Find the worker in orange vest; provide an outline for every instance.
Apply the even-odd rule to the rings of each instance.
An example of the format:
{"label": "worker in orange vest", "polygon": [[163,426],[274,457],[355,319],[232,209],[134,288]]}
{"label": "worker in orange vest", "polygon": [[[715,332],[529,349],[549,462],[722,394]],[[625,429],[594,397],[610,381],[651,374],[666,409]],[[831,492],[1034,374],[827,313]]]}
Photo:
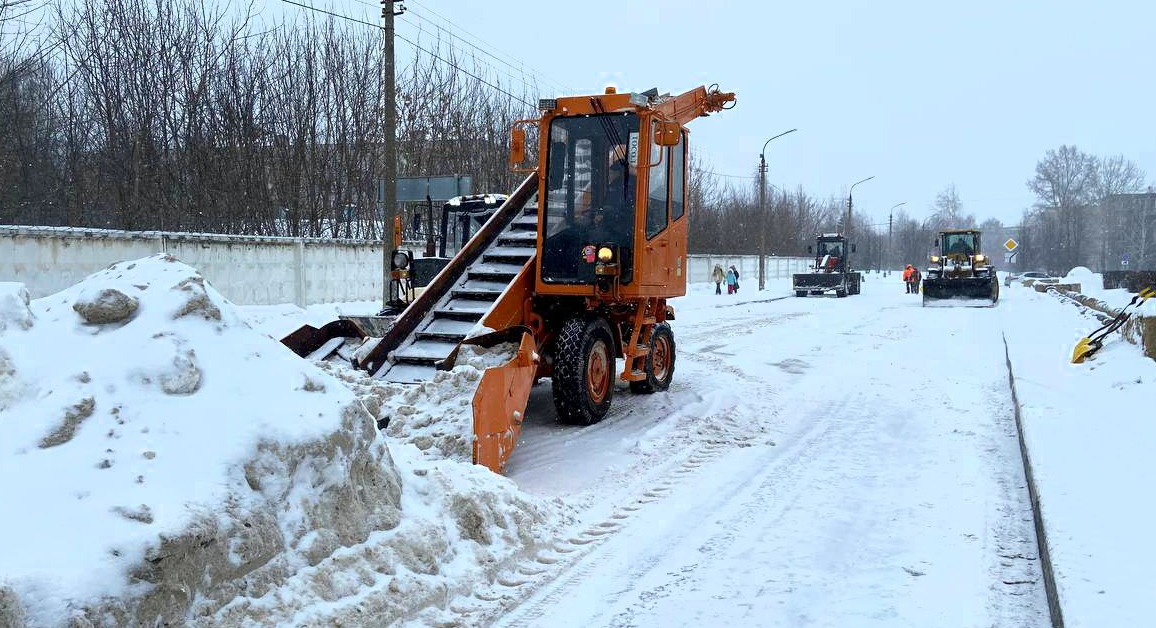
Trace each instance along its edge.
{"label": "worker in orange vest", "polygon": [[910,294],[912,291],[912,284],[911,280],[914,269],[911,264],[907,264],[902,274],[902,277],[906,287],[906,293]]}

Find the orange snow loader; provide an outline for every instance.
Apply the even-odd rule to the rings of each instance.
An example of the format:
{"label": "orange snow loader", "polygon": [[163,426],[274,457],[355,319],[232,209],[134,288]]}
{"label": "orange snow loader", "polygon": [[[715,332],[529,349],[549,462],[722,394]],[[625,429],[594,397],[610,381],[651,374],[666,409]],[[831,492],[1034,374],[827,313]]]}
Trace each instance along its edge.
{"label": "orange snow loader", "polygon": [[[609,87],[604,94],[540,100],[541,118],[516,122],[512,130],[510,163],[514,171],[529,175],[395,321],[379,341],[371,339],[357,353],[356,365],[389,382],[416,383],[431,380],[437,370],[451,370],[463,345],[516,347],[511,361],[485,370],[473,398],[474,462],[502,474],[517,441],[532,385],[540,378],[550,377],[559,421],[589,426],[607,415],[615,391],[616,359],[625,361],[619,377],[634,393],[647,394],[668,389],[675,367],[675,339],[667,322],[675,316],[666,299],[685,295],[687,276],[687,194],[688,134],[685,125],[695,118],[733,107],[735,95],[702,86],[677,96],[642,93],[618,93]],[[527,167],[527,129],[537,128],[539,164]]]}

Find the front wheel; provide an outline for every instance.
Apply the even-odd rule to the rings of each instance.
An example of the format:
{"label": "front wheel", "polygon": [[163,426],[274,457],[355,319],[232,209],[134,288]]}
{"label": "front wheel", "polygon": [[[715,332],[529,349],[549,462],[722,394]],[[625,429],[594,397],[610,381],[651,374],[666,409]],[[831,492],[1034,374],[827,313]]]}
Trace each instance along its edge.
{"label": "front wheel", "polygon": [[798,297],[806,297],[808,293],[804,290],[796,290],[795,292],[795,296]]}
{"label": "front wheel", "polygon": [[651,336],[649,347],[650,351],[645,360],[646,380],[630,382],[631,392],[646,394],[667,390],[673,378],[675,359],[675,344],[672,330],[666,323],[655,325]]}
{"label": "front wheel", "polygon": [[838,298],[843,298],[847,296],[847,292],[846,289],[840,288],[835,290],[835,296]]}
{"label": "front wheel", "polygon": [[552,381],[554,403],[559,421],[572,424],[591,425],[602,420],[608,412],[614,392],[614,377],[615,357],[613,335],[609,325],[603,318],[577,318],[566,321],[558,335]]}

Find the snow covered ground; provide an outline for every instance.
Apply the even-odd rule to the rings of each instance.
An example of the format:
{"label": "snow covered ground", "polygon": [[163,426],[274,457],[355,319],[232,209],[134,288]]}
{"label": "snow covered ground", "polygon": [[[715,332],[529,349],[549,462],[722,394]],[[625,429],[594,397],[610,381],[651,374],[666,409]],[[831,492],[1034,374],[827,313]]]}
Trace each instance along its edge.
{"label": "snow covered ground", "polygon": [[[1149,534],[1152,526],[1151,480],[1155,471],[1151,447],[1156,440],[1156,425],[1150,412],[1156,375],[1156,364],[1116,334],[1092,361],[1079,365],[1069,364],[1072,348],[1081,337],[1100,326],[1100,322],[1057,298],[1028,289],[1012,287],[998,311],[1007,342],[1043,512],[1065,623],[1067,627],[1139,626],[1152,624],[1149,600],[1156,584],[1150,565],[1156,564],[1156,545]],[[1132,297],[1121,290],[1101,291],[1088,296],[1111,299],[1120,307]],[[1143,308],[1152,310],[1151,300]]]}
{"label": "snow covered ground", "polygon": [[[1111,344],[1090,365],[1068,366],[1071,345],[1097,324],[1069,305],[1022,287],[1006,288],[997,308],[923,308],[896,278],[868,274],[860,296],[795,298],[786,279],[759,293],[748,279],[738,295],[713,295],[713,285],[697,285],[675,302],[677,357],[673,387],[665,394],[634,395],[620,385],[608,419],[586,429],[556,424],[548,381],[535,388],[507,479],[465,463],[468,413],[458,397],[491,358],[481,355],[422,388],[388,386],[327,364],[318,369],[271,342],[303,323],[322,324],[339,313],[373,313],[377,303],[237,308],[214,295],[211,300],[233,324],[221,329],[140,317],[169,306],[149,300],[163,281],[129,294],[141,298],[141,312],[128,325],[98,328],[72,321],[71,292],[24,305],[18,289],[0,284],[0,466],[0,498],[22,500],[22,513],[44,501],[36,492],[76,493],[42,482],[21,488],[28,459],[56,454],[69,465],[104,439],[111,381],[152,434],[178,434],[146,461],[188,460],[178,441],[193,429],[180,408],[203,394],[263,381],[261,398],[281,414],[311,413],[310,400],[336,407],[357,400],[369,415],[398,419],[363,447],[397,484],[395,520],[336,544],[319,529],[277,549],[282,570],[221,606],[199,598],[193,625],[622,626],[1047,626],[1049,619],[1008,382],[1004,338],[1015,372],[1068,626],[1146,625],[1144,602],[1156,581],[1143,571],[1156,552],[1146,537],[1146,447],[1156,432],[1140,410],[1156,371],[1133,345]],[[98,587],[121,584],[128,559],[98,561],[100,535],[116,532],[121,545],[146,553],[155,527],[181,526],[183,503],[212,508],[220,481],[138,499],[139,487],[100,484],[77,505],[58,498],[59,527],[84,516],[106,521],[77,539],[73,563],[63,570],[35,564],[37,553],[58,549],[26,542],[41,518],[0,518],[0,627],[14,591],[30,625],[49,626],[77,611],[84,595],[54,606],[51,593],[73,588],[99,596]],[[133,392],[132,345],[104,341],[124,337],[150,347],[138,320],[188,340],[204,378],[193,393]],[[238,423],[238,441],[198,463],[226,479],[255,446],[262,406],[251,399],[236,409],[210,409],[218,425]],[[61,445],[40,416],[56,398],[28,393],[34,388],[93,393],[97,410]],[[59,333],[63,324],[78,345],[92,383],[39,359],[25,335]],[[116,468],[137,469],[128,441],[114,444]],[[262,355],[240,370],[226,362],[253,351]],[[137,503],[149,505],[153,524],[133,519]],[[212,349],[212,334],[233,339],[226,348]],[[337,465],[329,476],[339,485],[350,476]],[[86,469],[72,484],[103,477]],[[57,414],[66,425],[70,406],[61,402]],[[160,376],[168,362],[144,362]]]}
{"label": "snow covered ground", "polygon": [[548,386],[536,391],[510,475],[524,491],[571,506],[577,523],[547,553],[454,602],[446,612],[426,614],[414,626],[454,621],[462,625],[534,626],[1045,626],[1049,622],[1018,445],[997,309],[926,309],[897,282],[870,276],[860,297],[796,299],[786,283],[740,297],[714,296],[707,286],[676,302],[678,354],[675,382],[668,394],[644,397],[620,391],[610,418],[591,428],[569,428],[552,423]]}

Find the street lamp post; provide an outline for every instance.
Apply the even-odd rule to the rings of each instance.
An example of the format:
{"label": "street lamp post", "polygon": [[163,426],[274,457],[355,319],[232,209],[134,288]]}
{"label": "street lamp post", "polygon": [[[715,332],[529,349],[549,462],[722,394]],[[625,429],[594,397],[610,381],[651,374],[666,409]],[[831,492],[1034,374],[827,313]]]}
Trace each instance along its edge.
{"label": "street lamp post", "polygon": [[855,183],[850,187],[847,204],[847,213],[844,228],[844,236],[850,244],[850,231],[852,212],[853,201],[852,199],[853,189],[860,184],[875,178],[875,176],[873,175]]}
{"label": "street lamp post", "polygon": [[798,129],[792,129],[772,137],[766,141],[760,153],[759,178],[760,236],[759,245],[759,272],[758,291],[765,290],[766,271],[766,219],[767,212],[766,201],[766,175],[767,169],[765,159],[766,146],[773,140],[796,131]]}
{"label": "street lamp post", "polygon": [[892,260],[891,255],[893,254],[892,243],[893,219],[893,213],[895,209],[906,204],[906,202],[902,202],[893,206],[889,211],[888,234],[888,241],[886,257],[886,265],[888,265],[890,270],[890,263]]}

